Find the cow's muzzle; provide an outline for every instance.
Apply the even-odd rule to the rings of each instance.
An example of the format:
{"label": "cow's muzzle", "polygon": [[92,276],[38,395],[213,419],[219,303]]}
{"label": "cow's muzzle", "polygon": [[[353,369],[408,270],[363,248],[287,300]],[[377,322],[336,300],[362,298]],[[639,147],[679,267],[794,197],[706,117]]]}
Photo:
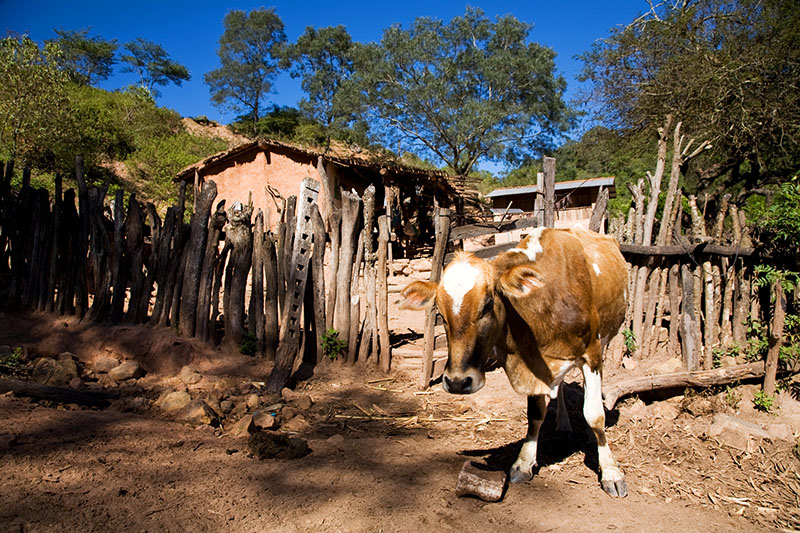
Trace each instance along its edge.
{"label": "cow's muzzle", "polygon": [[482,388],[485,382],[482,375],[471,376],[469,375],[462,377],[452,377],[445,373],[443,377],[443,388],[446,392],[456,394],[471,394],[476,392]]}

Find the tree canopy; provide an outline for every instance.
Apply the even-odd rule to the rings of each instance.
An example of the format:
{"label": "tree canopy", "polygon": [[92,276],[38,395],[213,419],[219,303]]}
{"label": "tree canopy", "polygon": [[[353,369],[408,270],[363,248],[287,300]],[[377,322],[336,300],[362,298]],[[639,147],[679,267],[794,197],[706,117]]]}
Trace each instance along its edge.
{"label": "tree canopy", "polygon": [[129,53],[121,55],[121,60],[129,65],[123,68],[123,72],[134,72],[139,75],[141,86],[156,99],[161,94],[156,86],[165,86],[171,83],[181,86],[183,81],[187,81],[191,79],[190,73],[186,67],[171,59],[168,54],[161,45],[142,38],[138,38],[133,41],[126,43],[123,48]]}
{"label": "tree canopy", "polygon": [[49,41],[59,46],[63,55],[63,64],[70,74],[74,82],[83,85],[92,85],[98,82],[105,80],[111,75],[113,67],[116,61],[115,56],[118,46],[115,40],[106,40],[99,36],[89,37],[89,28],[78,30],[54,30],[59,38]]}
{"label": "tree canopy", "polygon": [[550,149],[570,124],[571,113],[563,101],[565,80],[555,73],[554,51],[538,44],[527,42],[532,27],[509,15],[491,21],[478,9],[469,8],[464,16],[455,17],[448,23],[425,17],[416,19],[408,30],[396,25],[386,30],[379,45],[365,46],[358,53],[357,76],[363,99],[379,126],[378,135],[390,147],[405,141],[403,149],[413,151],[422,156],[435,156],[459,174],[467,176],[479,158],[519,160]]}
{"label": "tree canopy", "polygon": [[282,66],[289,67],[292,77],[301,79],[301,87],[309,97],[300,100],[299,107],[307,118],[317,122],[323,127],[328,144],[331,137],[342,132],[357,120],[360,106],[360,99],[352,81],[355,74],[355,60],[359,45],[353,42],[345,27],[339,26],[316,29],[309,26],[296,42],[286,47]]}
{"label": "tree canopy", "polygon": [[746,194],[764,185],[785,180],[800,168],[800,97],[800,11],[794,3],[777,0],[684,0],[680,2],[661,2],[627,26],[614,29],[608,38],[597,42],[582,58],[586,64],[581,78],[591,82],[591,98],[599,118],[616,127],[654,131],[671,112],[695,138],[711,141],[714,150],[697,160],[694,185],[713,193],[728,189]]}
{"label": "tree canopy", "polygon": [[281,49],[286,40],[283,23],[273,9],[258,8],[247,13],[240,10],[230,11],[224,18],[223,22],[225,29],[219,41],[218,55],[220,63],[220,67],[205,74],[205,83],[209,86],[212,103],[223,109],[228,109],[251,117],[254,133],[262,112],[266,97],[272,89],[272,84],[277,73]]}

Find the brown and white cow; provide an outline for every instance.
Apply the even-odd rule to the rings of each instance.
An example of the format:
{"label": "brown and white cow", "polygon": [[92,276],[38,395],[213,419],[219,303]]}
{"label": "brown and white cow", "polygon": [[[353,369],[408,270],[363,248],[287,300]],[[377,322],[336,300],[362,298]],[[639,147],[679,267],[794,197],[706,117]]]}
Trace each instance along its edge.
{"label": "brown and white cow", "polygon": [[559,397],[558,428],[569,427],[559,387],[568,371],[576,367],[582,370],[584,378],[584,400],[583,413],[597,440],[602,487],[609,494],[623,497],[628,494],[624,477],[608,446],[604,430],[605,416],[602,398],[601,373],[603,349],[618,331],[624,319],[626,307],[627,274],[625,262],[614,239],[578,228],[566,230],[537,228],[514,248],[488,261],[467,253],[458,253],[445,269],[440,283],[416,281],[403,290],[404,308],[425,309],[435,302],[444,320],[449,344],[448,360],[443,379],[444,390],[458,394],[471,394],[482,388],[485,382],[484,365],[491,356],[501,363],[513,388],[528,397],[528,432],[520,453],[510,472],[512,483],[531,480],[536,458],[538,432],[545,415],[548,399]]}

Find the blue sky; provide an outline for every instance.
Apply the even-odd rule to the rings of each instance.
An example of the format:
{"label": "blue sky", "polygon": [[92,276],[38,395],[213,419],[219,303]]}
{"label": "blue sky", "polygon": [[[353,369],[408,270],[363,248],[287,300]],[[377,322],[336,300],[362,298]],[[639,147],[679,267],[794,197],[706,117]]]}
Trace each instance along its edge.
{"label": "blue sky", "polygon": [[[396,22],[406,27],[418,16],[428,16],[445,20],[464,14],[467,5],[481,8],[489,17],[510,14],[534,26],[530,36],[531,40],[550,47],[557,53],[557,69],[568,81],[567,99],[574,97],[579,86],[576,78],[582,64],[573,57],[587,50],[594,41],[607,35],[614,26],[628,23],[648,7],[644,0],[612,0],[606,3],[595,0],[555,1],[531,0],[483,1],[424,1],[410,0],[383,2],[356,0],[325,1],[225,2],[202,0],[187,2],[141,0],[137,1],[41,0],[0,0],[0,23],[4,32],[26,33],[39,42],[55,37],[53,28],[74,30],[91,27],[91,35],[97,35],[123,43],[141,37],[161,44],[171,56],[190,70],[193,79],[181,87],[171,86],[161,88],[160,104],[174,109],[185,116],[205,115],[224,124],[236,118],[231,113],[224,114],[210,103],[208,88],[203,82],[203,75],[218,66],[216,52],[224,15],[231,9],[249,10],[259,7],[274,7],[284,23],[288,40],[293,41],[309,26],[320,27],[343,24],[355,40],[363,42],[379,41],[384,29]],[[295,105],[303,95],[298,82],[284,73],[275,82],[271,102],[281,105]],[[120,73],[118,64],[113,76],[101,86],[107,89],[115,89],[137,82],[133,75]]]}

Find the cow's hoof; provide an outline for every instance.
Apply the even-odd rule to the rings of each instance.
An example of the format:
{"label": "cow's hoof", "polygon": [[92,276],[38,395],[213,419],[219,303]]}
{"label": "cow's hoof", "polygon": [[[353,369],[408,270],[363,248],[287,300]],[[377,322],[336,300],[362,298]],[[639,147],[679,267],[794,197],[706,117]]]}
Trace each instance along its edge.
{"label": "cow's hoof", "polygon": [[528,472],[523,471],[520,469],[512,466],[509,476],[509,481],[514,484],[525,483],[531,481],[533,477],[532,471]]}
{"label": "cow's hoof", "polygon": [[628,493],[627,485],[624,479],[621,479],[616,481],[606,480],[602,481],[601,484],[604,491],[610,495],[616,497],[626,497]]}

